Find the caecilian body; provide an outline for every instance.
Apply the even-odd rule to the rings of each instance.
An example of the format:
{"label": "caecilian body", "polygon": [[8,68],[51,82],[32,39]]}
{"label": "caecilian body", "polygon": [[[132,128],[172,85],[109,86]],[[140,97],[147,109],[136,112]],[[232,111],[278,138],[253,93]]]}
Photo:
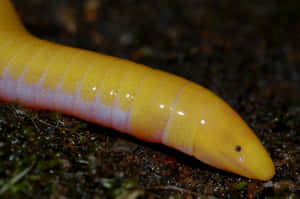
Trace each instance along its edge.
{"label": "caecilian body", "polygon": [[128,61],[84,50],[68,47],[42,40],[31,35],[25,30],[9,0],[0,0],[0,99],[7,102],[16,101],[28,107],[59,111],[82,119],[118,130],[149,142],[161,143],[190,155],[212,166],[250,178],[265,180],[272,178],[274,174],[274,165],[268,154],[256,136],[243,120],[222,100],[210,91],[203,87],[183,78]]}

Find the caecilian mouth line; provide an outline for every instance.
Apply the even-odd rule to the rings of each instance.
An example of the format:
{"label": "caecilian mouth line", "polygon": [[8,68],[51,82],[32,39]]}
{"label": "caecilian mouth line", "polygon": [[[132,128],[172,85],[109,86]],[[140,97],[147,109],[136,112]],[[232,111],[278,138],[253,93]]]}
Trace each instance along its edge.
{"label": "caecilian mouth line", "polygon": [[[225,152],[219,151],[219,153],[223,155],[224,159],[225,157],[227,161],[228,160],[233,166],[234,164],[234,167],[239,169],[240,170],[244,172],[243,176],[244,174],[246,177],[253,178],[257,177],[257,176],[253,174],[254,173],[244,167],[235,160],[229,156],[224,153]],[[229,171],[233,172],[230,170],[229,170]],[[241,176],[241,173],[240,174]]]}

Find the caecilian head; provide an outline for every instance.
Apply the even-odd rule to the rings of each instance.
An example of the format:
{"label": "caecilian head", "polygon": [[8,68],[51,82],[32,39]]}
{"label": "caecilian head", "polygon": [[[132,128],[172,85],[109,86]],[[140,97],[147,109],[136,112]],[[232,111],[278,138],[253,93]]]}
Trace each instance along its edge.
{"label": "caecilian head", "polygon": [[208,95],[212,95],[209,110],[203,111],[203,114],[197,119],[199,123],[199,132],[195,138],[193,155],[197,158],[212,166],[253,179],[268,180],[274,176],[275,170],[272,160],[259,140],[253,132],[241,118],[228,105],[219,98],[211,94]]}
{"label": "caecilian head", "polygon": [[252,179],[267,180],[273,177],[275,171],[273,163],[270,157],[257,137],[237,113],[233,111],[231,107],[210,91],[194,83],[189,83],[182,88],[180,93],[177,97],[172,109],[171,113],[161,140],[164,144],[177,149],[195,157],[201,161],[217,168],[232,172]]}

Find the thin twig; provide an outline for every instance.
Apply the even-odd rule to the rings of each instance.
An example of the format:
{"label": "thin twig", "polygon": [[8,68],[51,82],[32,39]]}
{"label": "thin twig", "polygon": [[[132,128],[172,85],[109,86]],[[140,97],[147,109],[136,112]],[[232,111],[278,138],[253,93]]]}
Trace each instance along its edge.
{"label": "thin twig", "polygon": [[35,163],[35,162],[29,167],[28,167],[18,174],[16,175],[0,189],[0,195],[4,193],[13,185],[22,179],[33,167]]}
{"label": "thin twig", "polygon": [[177,191],[182,193],[186,192],[191,193],[193,192],[190,190],[179,187],[172,185],[166,185],[164,186],[155,186],[147,188],[149,189],[157,189],[168,190],[172,190]]}

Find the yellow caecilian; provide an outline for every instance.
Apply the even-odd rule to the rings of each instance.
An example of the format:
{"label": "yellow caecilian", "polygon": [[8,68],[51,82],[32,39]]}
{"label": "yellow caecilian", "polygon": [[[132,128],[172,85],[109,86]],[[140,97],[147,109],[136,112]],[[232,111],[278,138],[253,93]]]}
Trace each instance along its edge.
{"label": "yellow caecilian", "polygon": [[81,118],[85,120],[113,128],[146,141],[162,143],[190,155],[212,166],[250,178],[262,180],[270,180],[274,174],[274,165],[268,154],[256,136],[241,118],[221,99],[205,88],[190,81],[177,76],[128,61],[88,51],[56,44],[34,37],[26,31],[9,0],[0,0],[0,97],[2,101],[17,101],[26,106],[36,108],[54,110]]}

